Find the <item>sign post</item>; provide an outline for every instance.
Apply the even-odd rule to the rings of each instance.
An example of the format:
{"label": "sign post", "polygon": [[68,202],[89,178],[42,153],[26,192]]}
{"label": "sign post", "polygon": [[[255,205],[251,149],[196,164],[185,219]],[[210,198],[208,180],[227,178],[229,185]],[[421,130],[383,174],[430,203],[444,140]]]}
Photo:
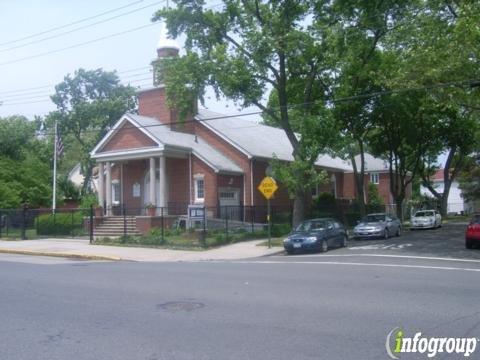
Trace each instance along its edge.
{"label": "sign post", "polygon": [[275,180],[271,176],[266,176],[261,182],[258,187],[258,189],[263,195],[267,200],[267,211],[268,233],[268,247],[271,248],[271,211],[270,200],[273,196],[276,191],[277,191],[278,187]]}

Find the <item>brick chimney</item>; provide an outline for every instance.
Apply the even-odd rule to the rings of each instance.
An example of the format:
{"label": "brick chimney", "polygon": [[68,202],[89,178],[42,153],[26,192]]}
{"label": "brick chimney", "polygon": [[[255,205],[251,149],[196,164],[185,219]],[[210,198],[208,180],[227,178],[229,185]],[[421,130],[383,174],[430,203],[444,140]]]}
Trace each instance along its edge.
{"label": "brick chimney", "polygon": [[[184,124],[179,123],[175,109],[170,109],[167,105],[165,88],[163,84],[158,84],[155,64],[160,60],[165,58],[178,56],[180,48],[178,44],[175,40],[168,38],[168,34],[165,23],[161,22],[160,37],[157,47],[157,59],[152,62],[153,70],[153,81],[154,87],[150,89],[142,90],[138,92],[138,101],[139,99],[138,111],[139,115],[157,118],[161,122],[165,124],[170,124],[171,130],[194,133],[194,128],[193,117],[187,117]],[[197,110],[195,106],[195,112]]]}

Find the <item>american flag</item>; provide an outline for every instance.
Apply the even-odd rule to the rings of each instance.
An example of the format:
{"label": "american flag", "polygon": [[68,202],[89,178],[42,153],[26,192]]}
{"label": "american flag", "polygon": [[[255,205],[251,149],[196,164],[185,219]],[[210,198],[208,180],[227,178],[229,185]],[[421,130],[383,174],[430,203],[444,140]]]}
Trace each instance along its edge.
{"label": "american flag", "polygon": [[62,141],[60,133],[57,130],[56,142],[57,156],[60,157],[63,155],[64,151],[64,145]]}

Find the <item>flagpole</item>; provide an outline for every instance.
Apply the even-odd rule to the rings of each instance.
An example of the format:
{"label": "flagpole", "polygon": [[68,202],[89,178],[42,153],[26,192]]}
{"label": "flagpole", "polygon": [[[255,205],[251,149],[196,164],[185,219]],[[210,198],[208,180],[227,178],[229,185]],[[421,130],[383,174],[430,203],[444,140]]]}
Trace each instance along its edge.
{"label": "flagpole", "polygon": [[57,122],[55,119],[54,132],[54,154],[53,183],[52,205],[52,212],[56,213],[55,212],[56,208],[56,189],[57,169],[57,142],[58,138],[57,129]]}

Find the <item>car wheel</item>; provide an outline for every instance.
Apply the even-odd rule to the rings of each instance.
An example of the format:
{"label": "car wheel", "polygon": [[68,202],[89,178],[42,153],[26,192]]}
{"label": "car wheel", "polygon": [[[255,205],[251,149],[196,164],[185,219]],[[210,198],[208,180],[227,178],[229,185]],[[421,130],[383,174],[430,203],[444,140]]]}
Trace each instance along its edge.
{"label": "car wheel", "polygon": [[389,237],[389,232],[387,228],[385,228],[384,233],[384,238],[386,241]]}
{"label": "car wheel", "polygon": [[396,236],[399,237],[401,234],[401,227],[399,226],[397,230]]}
{"label": "car wheel", "polygon": [[344,235],[341,243],[341,247],[347,247],[347,237],[348,236]]}
{"label": "car wheel", "polygon": [[286,253],[289,255],[291,255],[295,252],[292,250],[286,250]]}
{"label": "car wheel", "polygon": [[322,252],[323,253],[328,251],[328,244],[326,240],[322,240],[321,246],[320,248],[320,252]]}
{"label": "car wheel", "polygon": [[465,244],[466,248],[468,249],[472,249],[473,247],[473,241],[469,239],[466,239]]}

